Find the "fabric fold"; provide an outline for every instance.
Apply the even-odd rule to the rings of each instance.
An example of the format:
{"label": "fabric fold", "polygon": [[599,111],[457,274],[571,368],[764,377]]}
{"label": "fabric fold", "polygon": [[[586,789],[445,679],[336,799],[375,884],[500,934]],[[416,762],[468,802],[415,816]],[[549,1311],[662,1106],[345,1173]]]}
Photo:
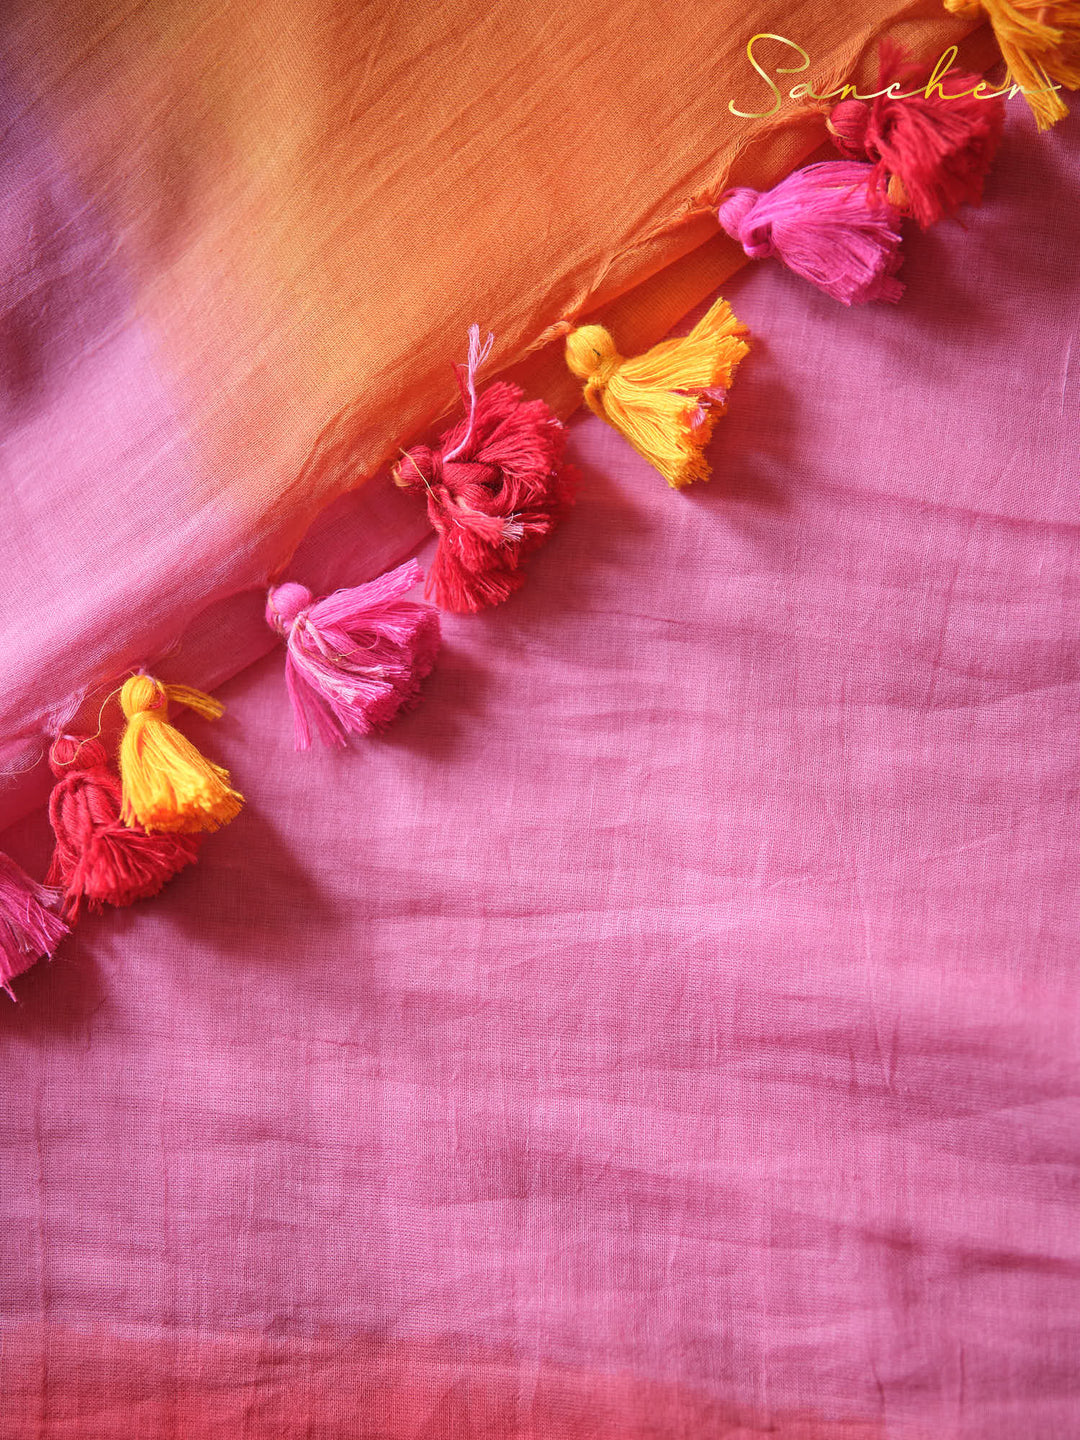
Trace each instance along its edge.
{"label": "fabric fold", "polygon": [[[262,586],[278,575],[315,517],[341,493],[363,486],[456,406],[453,370],[474,320],[498,336],[486,380],[502,374],[567,415],[580,396],[562,361],[563,333],[575,318],[602,319],[631,350],[652,344],[743,261],[740,250],[717,232],[710,206],[727,183],[771,184],[824,139],[824,116],[811,104],[752,121],[730,115],[727,102],[760,106],[769,94],[744,53],[754,28],[798,40],[816,84],[874,77],[877,39],[886,32],[927,60],[972,29],[931,3],[770,4],[755,11],[692,0],[672,24],[670,6],[617,3],[597,11],[463,0],[449,10],[310,0],[285,8],[217,0],[100,5],[14,0],[0,30],[0,176],[7,219],[0,234],[0,312],[5,350],[0,441],[0,562],[8,579],[0,701],[0,815],[21,814],[24,770],[43,765],[49,729],[137,664],[167,662],[177,645],[224,647],[186,678],[203,689],[243,667],[259,650],[242,639]],[[398,560],[417,543],[420,514],[396,510],[404,531],[388,548]],[[992,59],[986,27],[972,36],[969,67]],[[370,579],[362,548],[345,583]]]}

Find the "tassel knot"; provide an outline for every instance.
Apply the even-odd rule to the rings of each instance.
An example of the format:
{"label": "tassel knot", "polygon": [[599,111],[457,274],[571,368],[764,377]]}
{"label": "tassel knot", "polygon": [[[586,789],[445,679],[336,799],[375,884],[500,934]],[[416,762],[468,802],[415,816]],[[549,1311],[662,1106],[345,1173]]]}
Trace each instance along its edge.
{"label": "tassel knot", "polygon": [[502,473],[498,465],[482,460],[447,461],[437,451],[430,453],[434,484],[445,486],[449,485],[460,494],[472,487],[482,486],[486,488],[488,495],[496,497],[503,483]]}
{"label": "tassel knot", "polygon": [[601,325],[585,325],[571,332],[566,341],[566,357],[568,366],[573,374],[585,381],[596,394],[606,389],[612,378],[625,363],[625,358],[618,352],[611,334]]}
{"label": "tassel knot", "polygon": [[145,712],[157,710],[163,711],[163,718],[167,718],[168,710],[168,697],[166,687],[148,675],[140,674],[130,677],[121,690],[121,704],[125,717],[130,721]]}
{"label": "tassel knot", "polygon": [[577,475],[563,460],[566,438],[564,427],[543,400],[524,401],[518,386],[498,381],[476,396],[475,371],[484,355],[475,325],[471,330],[469,360],[462,389],[469,407],[466,419],[442,435],[436,446],[419,445],[403,455],[392,471],[396,485],[425,495],[430,522],[440,538],[428,575],[427,590],[444,609],[474,613],[487,606],[500,603],[521,586],[523,562],[549,535],[571,501]]}
{"label": "tassel knot", "polygon": [[850,99],[839,102],[826,119],[826,125],[838,148],[845,157],[851,159],[863,158],[866,148],[866,136],[871,114],[870,104],[861,100]]}
{"label": "tassel knot", "polygon": [[855,161],[820,162],[794,172],[765,194],[742,188],[727,192],[718,209],[719,222],[753,259],[773,253],[789,268],[844,304],[899,300],[905,287],[893,277],[901,262],[898,212],[886,199],[870,190],[871,167]]}
{"label": "tassel knot", "polygon": [[265,616],[268,625],[285,639],[294,626],[301,623],[306,612],[314,602],[312,592],[304,586],[294,582],[286,582],[271,589],[268,595]]}
{"label": "tassel knot", "polygon": [[454,497],[456,508],[464,513],[469,510],[468,497],[497,502],[504,483],[504,473],[497,464],[477,459],[448,459],[437,449],[419,445],[406,455],[399,482],[402,488],[425,488],[430,491],[441,490]]}
{"label": "tassel knot", "polygon": [[68,735],[61,735],[53,743],[48,754],[48,762],[54,776],[61,777],[76,764],[85,770],[107,765],[107,755],[104,745],[96,738],[87,737],[82,739]]}
{"label": "tassel knot", "polygon": [[[438,602],[448,609],[475,611],[503,599],[522,582],[514,573],[521,557],[546,537],[568,495],[559,488],[567,478],[550,475],[556,486],[548,518],[534,502],[532,515],[525,509],[511,475],[500,464],[485,460],[450,458],[428,446],[417,446],[404,457],[394,474],[400,487],[426,490],[431,524],[444,541],[433,562],[431,587]],[[475,571],[468,580],[463,573],[474,565],[491,567]],[[481,405],[497,386],[491,386],[481,398]],[[483,547],[504,552],[500,555],[486,554]],[[517,407],[524,412],[543,401]]]}
{"label": "tassel knot", "polygon": [[210,832],[235,818],[243,804],[243,797],[230,787],[228,772],[205,758],[194,745],[168,722],[169,700],[185,705],[205,718],[219,718],[225,708],[210,696],[185,686],[167,686],[146,674],[131,675],[121,689],[120,703],[128,723],[121,742],[119,759],[122,788],[121,818],[129,828],[138,825],[149,832]]}
{"label": "tassel knot", "polygon": [[748,257],[755,259],[767,258],[775,253],[768,225],[755,227],[746,223],[758,200],[758,192],[743,186],[726,192],[718,209],[718,219],[723,229],[733,238],[738,239]]}

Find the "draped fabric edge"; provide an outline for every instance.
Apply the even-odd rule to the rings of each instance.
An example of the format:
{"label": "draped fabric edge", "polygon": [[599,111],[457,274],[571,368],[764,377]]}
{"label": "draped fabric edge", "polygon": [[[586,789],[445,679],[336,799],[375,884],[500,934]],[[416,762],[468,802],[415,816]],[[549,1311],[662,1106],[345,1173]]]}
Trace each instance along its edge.
{"label": "draped fabric edge", "polygon": [[[51,781],[47,760],[50,738],[60,730],[100,731],[102,703],[124,675],[147,663],[164,683],[178,682],[212,692],[275,648],[275,641],[263,618],[267,585],[287,575],[322,593],[344,584],[358,584],[409,558],[431,535],[430,523],[413,498],[404,496],[389,481],[389,461],[409,444],[432,435],[453,408],[434,413],[421,436],[387,436],[385,464],[358,476],[348,461],[363,422],[362,397],[330,418],[315,439],[301,473],[326,466],[341,474],[336,495],[287,546],[273,570],[258,586],[245,585],[189,616],[179,616],[172,640],[155,655],[117,655],[110,675],[89,677],[81,692],[28,716],[17,734],[0,739],[0,831],[9,828],[46,803]],[[716,202],[729,185],[748,184],[766,190],[807,161],[834,155],[826,127],[827,105],[809,103],[754,124],[707,190],[656,226],[630,250],[609,260],[592,291],[569,313],[554,318],[518,354],[504,357],[491,374],[544,401],[563,420],[580,407],[583,391],[564,363],[565,336],[575,325],[594,321],[611,330],[630,353],[650,348],[748,262],[742,247],[717,227]],[[915,0],[889,23],[906,18],[918,27],[906,36],[914,58],[930,63],[941,49],[943,34],[959,45],[958,65],[982,73],[1001,59],[990,25],[947,19]],[[828,88],[852,77],[871,84],[880,34],[872,33],[847,71],[819,82]]]}

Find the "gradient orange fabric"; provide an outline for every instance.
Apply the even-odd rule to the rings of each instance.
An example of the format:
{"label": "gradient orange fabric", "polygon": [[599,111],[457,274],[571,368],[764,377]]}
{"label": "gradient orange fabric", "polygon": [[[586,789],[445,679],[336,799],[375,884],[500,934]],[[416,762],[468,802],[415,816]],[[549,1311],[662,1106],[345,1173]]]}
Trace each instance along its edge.
{"label": "gradient orange fabric", "polygon": [[[763,4],[621,0],[593,7],[570,0],[457,0],[400,5],[339,0],[127,0],[20,0],[12,33],[24,88],[47,108],[84,189],[104,208],[136,277],[138,310],[150,321],[190,404],[192,436],[241,512],[289,541],[317,504],[373,472],[402,443],[456,403],[451,371],[473,320],[497,334],[490,375],[520,359],[551,327],[610,306],[635,345],[653,341],[743,257],[717,232],[710,205],[726,182],[769,184],[825,139],[821,116],[787,102],[777,120],[736,119],[727,104],[759,110],[773,99],[745,55],[752,34],[771,31],[799,42],[813,60],[809,71],[781,80],[829,84],[873,72],[876,41],[884,32],[930,58],[971,27],[945,14],[938,0],[913,6],[890,0],[776,0]],[[306,466],[323,426],[349,406],[349,451]],[[540,386],[566,408],[576,388],[540,365]],[[764,41],[756,50],[765,66],[798,64],[792,48]],[[680,260],[659,286],[642,284]]]}
{"label": "gradient orange fabric", "polygon": [[[571,322],[595,317],[612,326],[625,354],[652,343],[744,260],[717,228],[713,204],[728,182],[768,186],[825,140],[823,107],[786,102],[777,116],[746,120],[728,109],[767,110],[773,94],[747,61],[747,43],[756,32],[787,36],[811,57],[802,79],[823,90],[852,79],[872,89],[883,34],[930,60],[971,29],[932,0],[774,0],[752,7],[715,0],[616,0],[599,7],[568,0],[457,0],[406,5],[329,0],[11,0],[0,26],[3,137],[9,156],[4,265],[28,314],[12,303],[11,422],[0,463],[10,509],[0,516],[0,560],[17,601],[9,618],[20,643],[0,705],[0,763],[10,776],[31,766],[57,716],[173,647],[201,612],[278,574],[317,512],[335,495],[361,484],[459,402],[452,372],[474,321],[497,337],[483,380],[504,371],[567,414],[581,393],[564,366],[562,337]],[[755,52],[765,68],[799,64],[793,45],[766,39]],[[206,688],[252,659],[237,653],[229,665],[174,677]],[[995,55],[985,27],[963,59],[984,66]]]}

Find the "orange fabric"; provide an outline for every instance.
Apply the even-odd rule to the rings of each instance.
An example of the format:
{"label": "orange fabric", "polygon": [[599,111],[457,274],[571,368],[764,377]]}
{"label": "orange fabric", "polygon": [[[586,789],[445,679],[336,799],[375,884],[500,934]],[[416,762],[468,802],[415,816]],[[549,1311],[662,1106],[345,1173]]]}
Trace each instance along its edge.
{"label": "orange fabric", "polygon": [[[741,262],[741,253],[717,233],[710,207],[727,181],[768,185],[821,143],[822,116],[787,102],[778,120],[744,120],[728,114],[728,101],[754,109],[770,99],[744,53],[755,31],[797,39],[813,60],[810,70],[783,83],[873,79],[877,38],[886,32],[928,59],[971,29],[932,0],[909,6],[890,0],[773,0],[751,6],[714,0],[612,0],[600,7],[573,0],[456,0],[406,5],[339,0],[10,0],[6,30],[21,90],[44,111],[83,187],[105,210],[133,279],[134,301],[189,412],[198,473],[255,533],[257,564],[279,562],[330,496],[360,482],[456,403],[451,364],[461,359],[471,321],[497,334],[486,378],[504,369],[566,412],[580,395],[561,363],[561,336],[568,322],[591,316],[613,326],[625,352],[652,342]],[[775,61],[790,64],[791,50],[775,47]]]}

